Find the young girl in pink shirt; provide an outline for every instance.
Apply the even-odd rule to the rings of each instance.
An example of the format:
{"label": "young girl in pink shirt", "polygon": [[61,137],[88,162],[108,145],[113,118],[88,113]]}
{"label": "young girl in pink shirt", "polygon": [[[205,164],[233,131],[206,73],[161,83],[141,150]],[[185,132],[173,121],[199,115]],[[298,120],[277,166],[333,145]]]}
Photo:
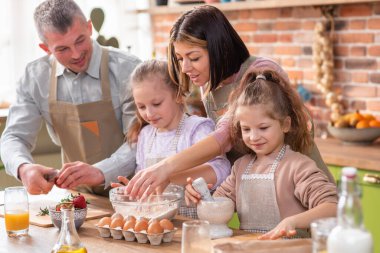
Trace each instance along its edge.
{"label": "young girl in pink shirt", "polygon": [[[237,160],[234,164],[231,175],[217,188],[213,196],[223,196],[233,199],[240,222],[240,228],[252,232],[265,233],[258,239],[276,239],[280,237],[309,237],[308,229],[311,222],[316,219],[336,215],[337,193],[335,184],[330,182],[325,174],[317,167],[315,162],[303,154],[311,148],[312,138],[307,126],[308,119],[301,101],[296,92],[290,87],[289,83],[274,72],[269,70],[257,70],[247,74],[243,80],[231,101],[235,101],[230,110],[232,115],[231,138],[235,145],[246,151],[246,155]],[[186,188],[186,201],[198,203],[200,196],[191,185],[193,179],[189,178]]]}

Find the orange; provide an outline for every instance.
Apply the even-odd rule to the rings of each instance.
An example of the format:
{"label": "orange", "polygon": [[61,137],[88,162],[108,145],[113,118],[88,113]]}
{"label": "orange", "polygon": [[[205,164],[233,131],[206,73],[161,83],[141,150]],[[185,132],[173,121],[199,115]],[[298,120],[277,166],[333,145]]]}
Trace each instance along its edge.
{"label": "orange", "polygon": [[359,129],[366,128],[370,127],[369,122],[366,120],[361,120],[356,124],[356,128]]}
{"label": "orange", "polygon": [[363,114],[364,119],[365,119],[369,121],[376,120],[376,118],[371,114]]}
{"label": "orange", "polygon": [[359,113],[359,110],[358,110],[353,114],[352,118],[353,117],[359,120],[359,121],[365,119],[363,115]]}
{"label": "orange", "polygon": [[350,115],[349,122],[350,126],[354,127],[361,121],[365,119],[362,114],[359,113],[359,111],[356,111],[356,112]]}
{"label": "orange", "polygon": [[376,127],[380,128],[380,121],[378,120],[372,120],[369,122],[369,126],[372,127]]}

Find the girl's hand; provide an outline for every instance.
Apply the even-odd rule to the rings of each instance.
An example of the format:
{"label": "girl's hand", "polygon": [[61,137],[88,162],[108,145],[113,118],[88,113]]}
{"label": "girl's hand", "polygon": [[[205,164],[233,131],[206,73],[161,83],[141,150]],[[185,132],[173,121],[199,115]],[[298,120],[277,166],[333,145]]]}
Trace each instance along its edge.
{"label": "girl's hand", "polygon": [[131,199],[140,198],[144,198],[149,195],[153,193],[156,187],[168,180],[169,176],[171,172],[168,166],[166,166],[163,160],[148,168],[138,171],[130,181],[126,188],[127,195],[128,193]]}
{"label": "girl's hand", "polygon": [[114,188],[122,186],[128,185],[129,181],[126,177],[122,176],[118,176],[118,178],[117,178],[120,183],[111,183],[111,187]]}
{"label": "girl's hand", "polygon": [[[193,188],[192,183],[194,180],[190,177],[187,178],[187,183],[185,187],[185,200],[188,207],[191,203],[192,202],[196,204],[200,201],[201,197],[201,195]],[[211,184],[207,184],[208,188],[211,189],[213,185]]]}
{"label": "girl's hand", "polygon": [[275,228],[263,235],[258,237],[259,240],[274,240],[278,239],[282,237],[290,237],[296,235],[297,233],[295,229],[295,222],[293,216],[290,216],[281,221]]}
{"label": "girl's hand", "polygon": [[192,183],[194,180],[190,177],[188,177],[186,181],[187,181],[187,183],[185,187],[185,197],[186,205],[189,206],[190,206],[191,202],[196,203],[198,203],[201,198],[201,195],[193,188]]}

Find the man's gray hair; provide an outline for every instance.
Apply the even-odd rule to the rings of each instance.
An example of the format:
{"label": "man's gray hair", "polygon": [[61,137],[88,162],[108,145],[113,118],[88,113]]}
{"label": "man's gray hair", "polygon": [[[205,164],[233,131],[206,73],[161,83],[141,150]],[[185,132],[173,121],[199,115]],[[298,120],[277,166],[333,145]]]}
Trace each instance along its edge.
{"label": "man's gray hair", "polygon": [[79,6],[72,0],[46,0],[39,5],[35,10],[34,15],[34,20],[38,35],[41,40],[45,42],[44,32],[50,31],[62,33],[66,33],[68,29],[72,25],[74,18],[78,17],[86,23],[86,18],[83,13]]}

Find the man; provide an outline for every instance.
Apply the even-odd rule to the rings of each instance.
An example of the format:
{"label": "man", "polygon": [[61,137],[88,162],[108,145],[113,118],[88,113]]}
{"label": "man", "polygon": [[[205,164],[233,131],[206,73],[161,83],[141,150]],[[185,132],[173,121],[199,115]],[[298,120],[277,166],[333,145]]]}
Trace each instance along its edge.
{"label": "man", "polygon": [[[105,188],[109,186],[111,180],[116,180],[117,175],[130,175],[135,170],[135,151],[123,141],[124,135],[134,118],[135,110],[129,84],[129,75],[141,60],[116,49],[100,47],[98,43],[91,39],[92,29],[91,21],[87,21],[78,5],[73,0],[46,0],[36,8],[34,15],[35,24],[42,43],[38,44],[48,55],[28,64],[24,74],[17,85],[17,101],[10,107],[6,128],[1,139],[1,157],[7,172],[21,180],[31,194],[49,193],[55,182],[48,177],[56,177],[55,183],[62,188],[72,188],[84,185],[91,187],[90,191],[100,194],[107,194]],[[64,164],[57,176],[55,176],[56,170],[33,162],[31,151],[34,147],[43,120],[46,124],[50,135],[54,142],[61,146]]]}

